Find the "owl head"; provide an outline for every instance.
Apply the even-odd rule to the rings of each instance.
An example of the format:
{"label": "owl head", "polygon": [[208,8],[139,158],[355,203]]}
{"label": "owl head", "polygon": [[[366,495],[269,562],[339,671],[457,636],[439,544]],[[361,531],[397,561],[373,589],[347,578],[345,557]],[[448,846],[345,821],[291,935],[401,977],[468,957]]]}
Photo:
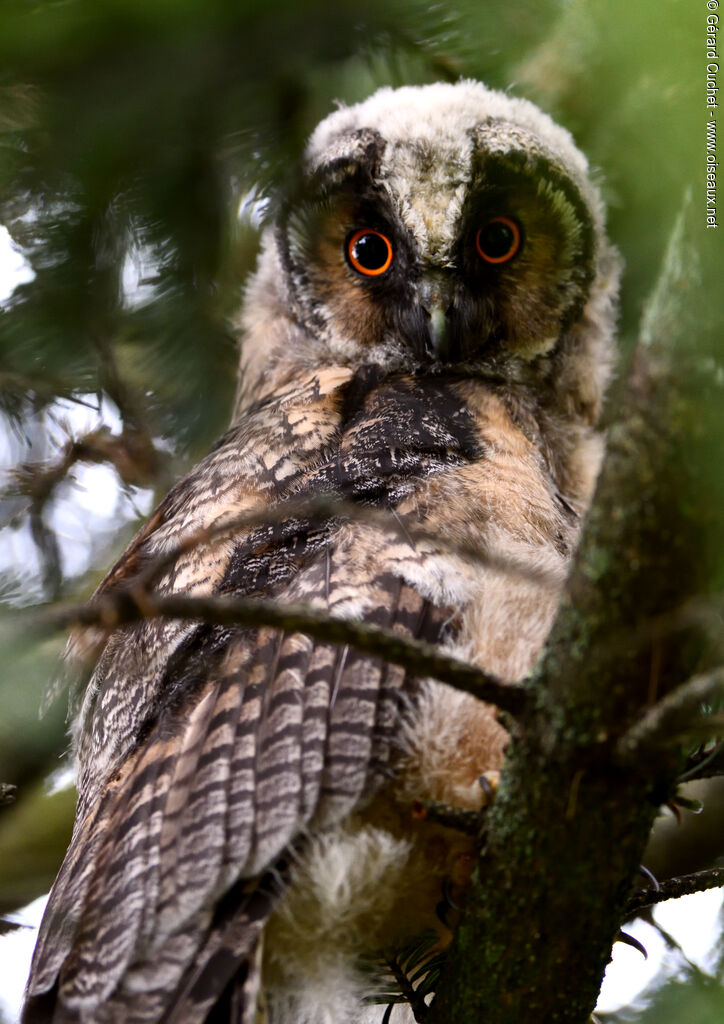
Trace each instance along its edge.
{"label": "owl head", "polygon": [[281,385],[304,369],[335,364],[354,367],[370,364],[387,371],[442,372],[446,369],[487,374],[511,386],[534,387],[568,415],[595,420],[610,364],[619,263],[605,236],[603,207],[585,160],[568,133],[528,101],[511,98],[470,80],[457,83],[380,90],[363,103],[337,110],[318,125],[308,143],[299,182],[279,206],[275,224],[265,231],[258,270],[248,286],[242,322],[241,404]]}

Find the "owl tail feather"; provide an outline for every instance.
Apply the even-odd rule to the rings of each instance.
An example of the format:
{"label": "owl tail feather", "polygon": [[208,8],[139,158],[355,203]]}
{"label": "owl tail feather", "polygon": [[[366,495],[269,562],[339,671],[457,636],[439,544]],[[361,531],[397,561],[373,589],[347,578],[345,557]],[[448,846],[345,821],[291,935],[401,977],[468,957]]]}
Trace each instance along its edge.
{"label": "owl tail feather", "polygon": [[279,874],[269,872],[250,893],[249,882],[241,882],[229,892],[218,909],[211,931],[183,985],[159,1024],[255,1024],[260,986],[261,932],[281,893]]}
{"label": "owl tail feather", "polygon": [[[130,987],[121,986],[89,1017],[80,1010],[69,1007],[62,1000],[61,987],[57,981],[49,991],[28,997],[24,1007],[21,1024],[90,1024],[91,1020],[111,1024],[203,1024],[256,1024],[261,972],[261,932],[283,889],[279,869],[258,880],[238,882],[223,898],[190,968],[163,994],[158,988],[146,995]],[[158,1012],[159,1002],[167,1008],[160,1018]],[[142,969],[151,964],[135,964]]]}

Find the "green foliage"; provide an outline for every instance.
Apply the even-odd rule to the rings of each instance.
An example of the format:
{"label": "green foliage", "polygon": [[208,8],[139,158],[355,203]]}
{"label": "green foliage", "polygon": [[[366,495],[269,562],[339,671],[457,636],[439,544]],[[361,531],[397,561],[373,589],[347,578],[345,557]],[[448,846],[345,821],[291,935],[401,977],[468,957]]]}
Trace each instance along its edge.
{"label": "green foliage", "polygon": [[606,1024],[683,1024],[715,1024],[724,1019],[724,987],[721,983],[722,973],[720,964],[717,976],[712,977],[689,965],[685,965],[661,984],[662,979],[657,979],[651,987],[651,991],[644,994],[638,1002],[641,1009],[632,1009],[605,1016],[602,1020]]}
{"label": "green foliage", "polygon": [[0,619],[0,641],[3,657],[3,671],[0,677],[0,705],[3,709],[0,718],[0,781],[18,783],[25,779],[43,775],[55,768],[63,740],[65,717],[64,701],[56,701],[41,719],[39,712],[48,683],[58,672],[58,659],[63,646],[62,638],[56,637],[33,643],[24,631],[22,623],[17,613],[6,612]]}
{"label": "green foliage", "polygon": [[22,802],[8,809],[4,809],[0,834],[0,862],[3,866],[0,882],[0,914],[27,903],[48,890],[56,875],[60,861],[70,840],[72,820],[75,803],[75,790],[67,787],[50,793],[41,783],[26,789]]}
{"label": "green foliage", "polygon": [[[440,937],[434,932],[426,932],[412,940],[403,948],[387,957],[376,958],[364,964],[364,969],[371,975],[376,991],[374,1003],[388,1003],[388,1016],[394,1005],[413,999],[421,1003],[428,996],[434,994],[447,953],[439,951]],[[387,1024],[387,1014],[382,1023]]]}

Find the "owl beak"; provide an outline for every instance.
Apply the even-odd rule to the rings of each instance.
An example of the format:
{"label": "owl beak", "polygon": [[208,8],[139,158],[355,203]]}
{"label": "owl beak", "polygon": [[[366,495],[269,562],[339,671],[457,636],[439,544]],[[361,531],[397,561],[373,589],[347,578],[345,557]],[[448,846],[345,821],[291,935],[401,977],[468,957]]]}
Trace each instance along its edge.
{"label": "owl beak", "polygon": [[429,342],[429,347],[436,357],[444,361],[449,357],[450,327],[449,315],[453,307],[453,283],[440,273],[428,273],[418,282],[418,294],[421,307],[426,316]]}

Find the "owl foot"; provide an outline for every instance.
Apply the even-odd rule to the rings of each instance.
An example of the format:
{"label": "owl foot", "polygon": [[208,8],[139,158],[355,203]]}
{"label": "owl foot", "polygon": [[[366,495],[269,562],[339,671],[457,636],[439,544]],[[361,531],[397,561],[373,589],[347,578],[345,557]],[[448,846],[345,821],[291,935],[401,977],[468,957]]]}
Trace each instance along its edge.
{"label": "owl foot", "polygon": [[627,933],[620,930],[614,941],[619,941],[636,949],[644,956],[644,959],[648,959],[648,954],[646,949],[641,942],[634,937]]}
{"label": "owl foot", "polygon": [[658,892],[660,889],[660,885],[656,877],[645,865],[639,865],[639,873],[650,882],[652,887]]}

